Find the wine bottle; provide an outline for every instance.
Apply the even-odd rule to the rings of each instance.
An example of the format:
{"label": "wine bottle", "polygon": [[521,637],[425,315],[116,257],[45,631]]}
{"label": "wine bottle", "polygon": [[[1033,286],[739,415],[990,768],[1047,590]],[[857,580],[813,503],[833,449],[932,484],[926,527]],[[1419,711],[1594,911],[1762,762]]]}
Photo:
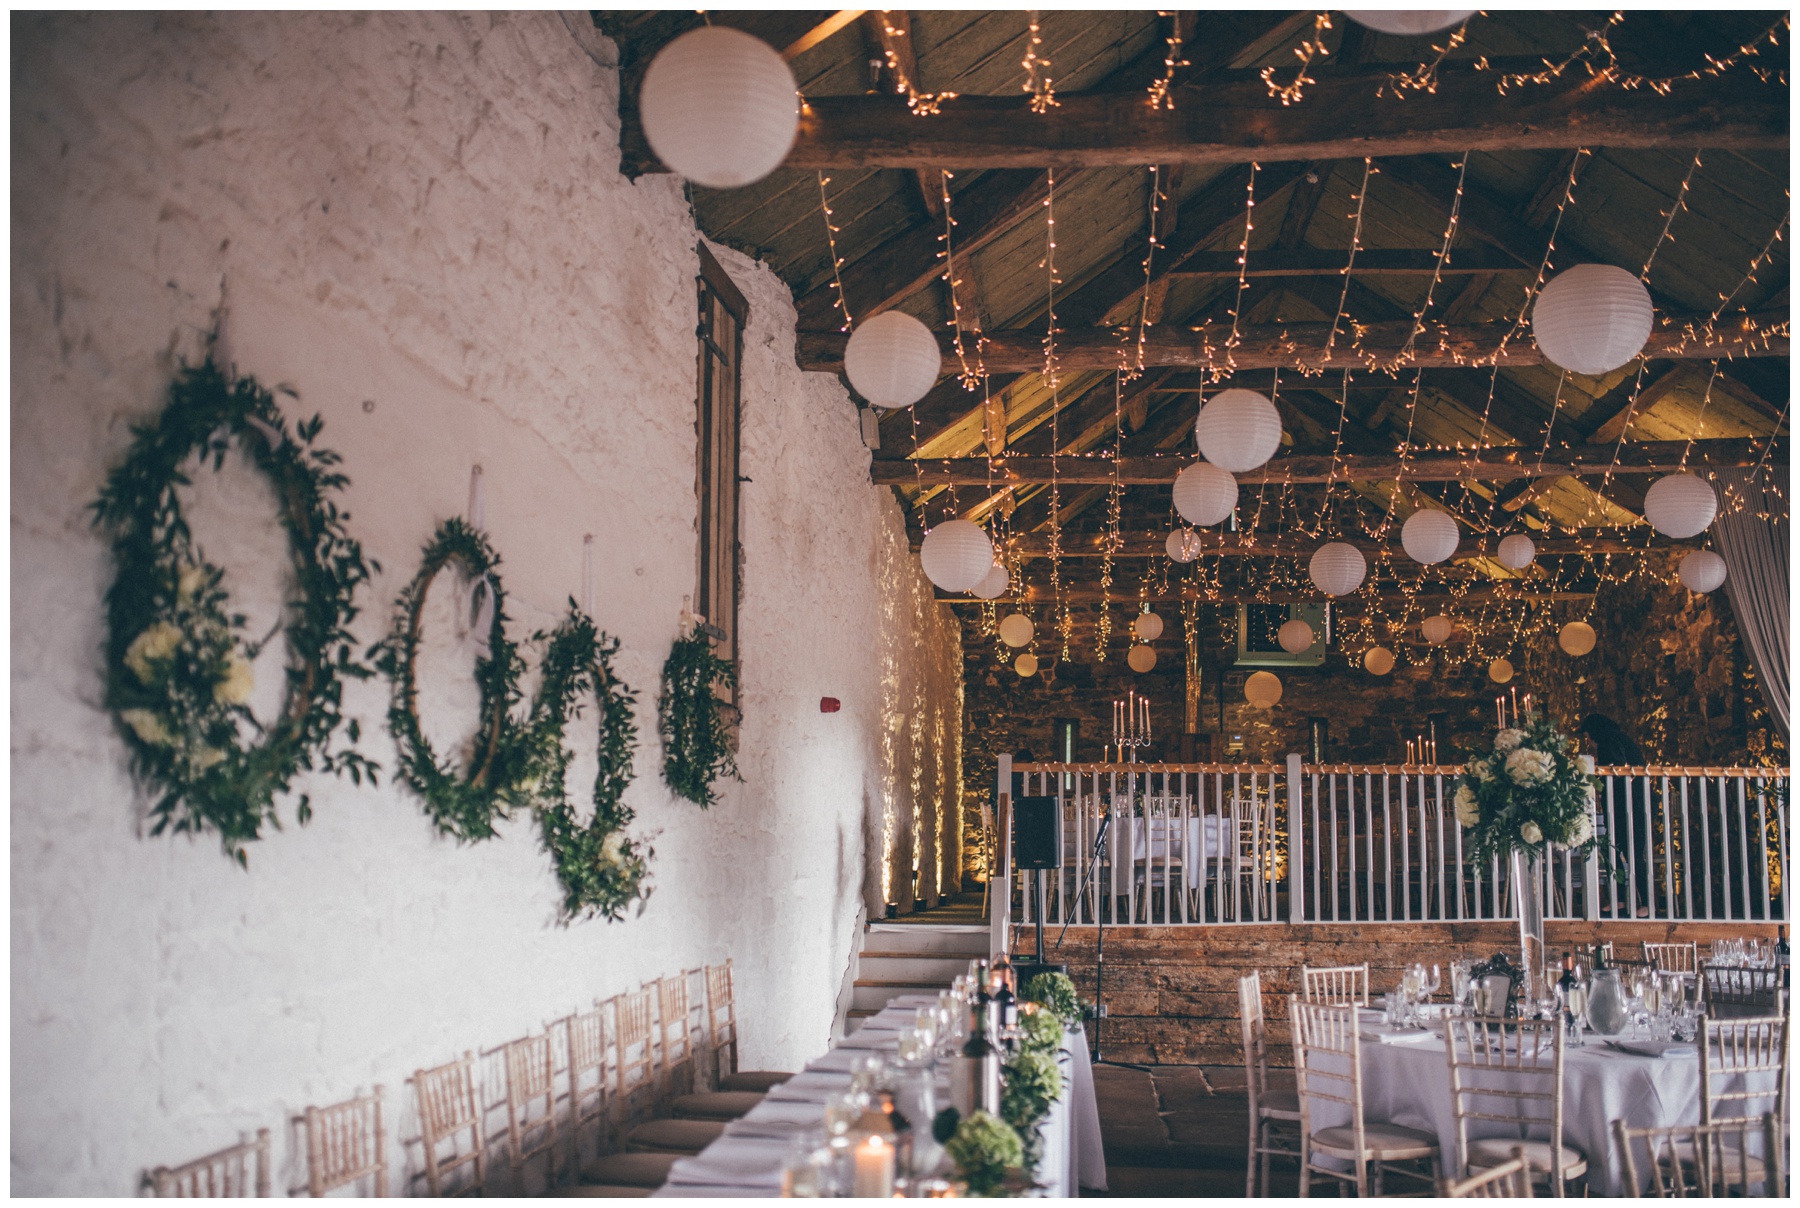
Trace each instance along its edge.
{"label": "wine bottle", "polygon": [[1000,1072],[1001,1068],[1000,1053],[990,1039],[988,1024],[988,1012],[984,1003],[973,1003],[970,1007],[970,1024],[969,1035],[956,1062],[952,1086],[953,1104],[964,1119],[978,1109],[998,1116],[1000,1109],[1001,1083]]}
{"label": "wine bottle", "polygon": [[1778,938],[1775,945],[1775,957],[1777,966],[1784,969],[1788,967],[1790,962],[1790,956],[1786,925],[1778,927]]}
{"label": "wine bottle", "polygon": [[1563,954],[1563,971],[1557,985],[1561,991],[1564,1005],[1563,1016],[1565,1027],[1573,1028],[1574,1016],[1571,1004],[1578,984],[1575,972],[1576,955],[1570,951]]}
{"label": "wine bottle", "polygon": [[1011,966],[1003,954],[995,962],[991,976],[993,987],[994,1012],[997,1035],[1010,1054],[1015,1049],[1018,1029],[1018,1016],[1016,996],[1012,987]]}

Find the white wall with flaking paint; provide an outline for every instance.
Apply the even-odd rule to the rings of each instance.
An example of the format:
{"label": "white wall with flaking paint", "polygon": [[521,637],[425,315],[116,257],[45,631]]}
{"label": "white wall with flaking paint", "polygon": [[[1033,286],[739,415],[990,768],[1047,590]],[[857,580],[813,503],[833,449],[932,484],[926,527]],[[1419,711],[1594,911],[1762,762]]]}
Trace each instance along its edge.
{"label": "white wall with flaking paint", "polygon": [[[296,1110],[382,1082],[394,1106],[395,1160],[418,1170],[407,1075],[467,1050],[492,1046],[642,980],[731,956],[737,966],[746,1065],[789,1068],[825,1047],[869,882],[879,879],[883,819],[911,819],[916,787],[954,815],[956,762],[903,737],[961,728],[958,640],[907,555],[897,505],[869,484],[854,411],[835,379],[794,369],[792,300],[768,270],[728,250],[717,253],[750,300],[743,403],[743,778],[710,813],[673,799],[661,783],[653,712],[659,671],[694,579],[694,226],[677,179],[619,176],[612,48],[578,14],[24,15],[12,27],[12,1190],[19,1194],[132,1194],[144,1167],[196,1157],[262,1125],[275,1132],[276,1194],[304,1178],[286,1121]],[[548,625],[581,584],[583,534],[596,537],[598,623],[624,641],[617,668],[640,693],[635,830],[655,837],[654,896],[640,919],[555,926],[556,885],[529,818],[476,847],[438,838],[406,791],[311,778],[315,820],[254,843],[246,874],[209,839],[150,838],[119,740],[101,705],[102,598],[111,566],[85,510],[137,421],[159,407],[177,357],[194,357],[221,307],[220,349],[242,372],[298,390],[291,418],[319,413],[350,477],[351,528],[382,566],[354,631],[374,643],[435,522],[465,509],[471,465],[484,467],[486,525],[500,553],[517,635]],[[281,540],[260,482],[234,468],[198,483],[191,506],[202,545],[227,571],[258,632],[276,614]],[[422,681],[427,731],[442,742],[466,736],[474,704],[446,602],[433,598]],[[366,752],[392,768],[380,680],[349,688]],[[272,710],[278,666],[263,663],[258,708]],[[591,779],[591,736],[573,783]]]}

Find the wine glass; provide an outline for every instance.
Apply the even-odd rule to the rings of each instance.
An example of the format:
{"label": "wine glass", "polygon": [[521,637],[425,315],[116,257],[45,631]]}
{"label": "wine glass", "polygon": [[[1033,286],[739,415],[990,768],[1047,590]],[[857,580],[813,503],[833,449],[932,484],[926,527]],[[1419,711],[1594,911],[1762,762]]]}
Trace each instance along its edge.
{"label": "wine glass", "polygon": [[913,1027],[920,1035],[927,1050],[935,1050],[939,1034],[939,1009],[936,1004],[916,1008],[913,1014]]}
{"label": "wine glass", "polygon": [[829,1144],[835,1148],[848,1145],[847,1134],[861,1116],[865,1103],[864,1096],[853,1090],[827,1093],[824,1105],[824,1125]]}
{"label": "wine glass", "polygon": [[870,1050],[857,1053],[852,1059],[850,1064],[851,1090],[867,1097],[882,1086],[887,1070],[887,1058],[883,1052]]}
{"label": "wine glass", "polygon": [[1432,964],[1429,973],[1425,975],[1422,989],[1427,997],[1434,996],[1439,990],[1442,984],[1441,967],[1437,964]]}
{"label": "wine glass", "polygon": [[1460,959],[1451,962],[1451,991],[1457,1014],[1462,1015],[1467,1007],[1470,990],[1472,965],[1466,960]]}

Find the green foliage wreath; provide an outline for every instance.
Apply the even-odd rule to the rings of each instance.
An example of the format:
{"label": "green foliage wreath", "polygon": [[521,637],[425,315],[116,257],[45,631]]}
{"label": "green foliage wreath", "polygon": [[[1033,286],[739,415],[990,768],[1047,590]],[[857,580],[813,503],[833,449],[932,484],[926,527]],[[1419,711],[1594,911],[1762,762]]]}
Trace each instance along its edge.
{"label": "green foliage wreath", "polygon": [[[273,394],[249,377],[231,379],[209,359],[176,373],[165,408],[152,422],[135,428],[127,458],[109,474],[93,509],[95,525],[110,533],[116,574],[107,594],[106,699],[130,748],[135,775],[160,794],[152,807],[153,833],[218,831],[226,854],[247,868],[244,844],[259,838],[264,821],[279,828],[275,802],[300,771],[319,770],[374,780],[379,767],[349,746],[332,746],[339,727],[352,745],[360,738],[357,725],[340,711],[343,682],[371,674],[358,659],[348,627],[358,611],[353,599],[374,565],[347,531],[333,494],[348,485],[335,451],[313,447],[323,423],[318,416],[297,424],[291,436]],[[176,488],[191,483],[181,467],[194,455],[218,471],[233,439],[271,482],[289,544],[294,580],[285,615],[287,693],[279,718],[264,728],[245,707],[254,686],[252,663],[265,643],[245,640],[243,616],[232,612],[222,572],[194,542]],[[303,793],[295,810],[300,824],[310,820],[310,799]]]}
{"label": "green foliage wreath", "polygon": [[[424,549],[420,569],[396,600],[392,630],[370,653],[393,684],[387,721],[400,753],[399,775],[419,796],[438,829],[470,842],[494,837],[494,821],[533,801],[529,783],[539,771],[532,764],[530,736],[513,721],[512,711],[521,698],[518,681],[524,663],[505,633],[505,594],[497,573],[500,559],[480,532],[456,517],[443,522]],[[424,602],[435,577],[452,561],[459,563],[478,591],[490,593],[492,608],[487,627],[487,654],[477,657],[475,675],[481,693],[480,722],[466,774],[443,768],[421,728],[417,703],[416,665]]]}
{"label": "green foliage wreath", "polygon": [[676,640],[664,665],[659,705],[659,732],[664,750],[664,780],[677,795],[706,808],[717,800],[714,784],[722,776],[740,779],[723,714],[724,706],[715,693],[715,687],[735,688],[737,682],[735,666],[717,656],[705,631],[697,625],[690,633]]}

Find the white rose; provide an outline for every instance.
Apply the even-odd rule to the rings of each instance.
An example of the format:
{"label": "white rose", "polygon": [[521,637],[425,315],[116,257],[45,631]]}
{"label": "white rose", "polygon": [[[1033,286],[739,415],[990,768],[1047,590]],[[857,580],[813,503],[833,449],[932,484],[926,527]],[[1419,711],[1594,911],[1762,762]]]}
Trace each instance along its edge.
{"label": "white rose", "polygon": [[601,853],[602,859],[608,863],[615,865],[621,864],[624,858],[626,837],[622,831],[614,831],[604,840]]}
{"label": "white rose", "polygon": [[1466,769],[1469,776],[1476,780],[1485,780],[1489,773],[1489,761],[1477,757],[1469,762]]}
{"label": "white rose", "polygon": [[1509,752],[1521,746],[1526,737],[1525,731],[1509,727],[1498,732],[1494,744],[1494,750],[1498,753],[1504,753]]}
{"label": "white rose", "polygon": [[153,665],[169,658],[179,646],[183,634],[174,624],[165,621],[154,624],[142,632],[130,643],[124,656],[124,662],[140,680],[147,683],[152,677]]}
{"label": "white rose", "polygon": [[1466,828],[1476,826],[1480,819],[1479,803],[1475,793],[1465,785],[1459,785],[1453,798],[1456,817],[1459,823]]}
{"label": "white rose", "polygon": [[213,691],[216,700],[229,705],[242,705],[247,702],[254,688],[254,677],[252,665],[234,652],[230,657],[226,677],[215,685]]}
{"label": "white rose", "polygon": [[1575,821],[1571,826],[1568,836],[1565,841],[1565,846],[1574,847],[1579,847],[1591,841],[1594,835],[1594,825],[1591,815],[1584,812]]}
{"label": "white rose", "polygon": [[178,580],[178,596],[182,601],[190,600],[206,582],[207,575],[206,568],[199,566],[188,566],[180,572]]}
{"label": "white rose", "polygon": [[200,749],[193,757],[193,763],[196,771],[204,772],[222,762],[227,758],[227,753],[220,749],[208,746]]}
{"label": "white rose", "polygon": [[1534,845],[1541,842],[1543,838],[1542,829],[1534,822],[1528,821],[1521,826],[1520,831],[1521,836],[1526,843]]}
{"label": "white rose", "polygon": [[1527,786],[1548,781],[1554,773],[1554,760],[1547,754],[1530,748],[1520,747],[1508,754],[1505,763],[1506,772],[1515,784]]}
{"label": "white rose", "polygon": [[167,745],[170,741],[170,736],[157,714],[147,709],[135,708],[122,711],[119,716],[137,735],[142,741],[154,745]]}
{"label": "white rose", "polygon": [[1576,761],[1583,775],[1592,776],[1596,774],[1596,764],[1593,756],[1585,754],[1578,755]]}

